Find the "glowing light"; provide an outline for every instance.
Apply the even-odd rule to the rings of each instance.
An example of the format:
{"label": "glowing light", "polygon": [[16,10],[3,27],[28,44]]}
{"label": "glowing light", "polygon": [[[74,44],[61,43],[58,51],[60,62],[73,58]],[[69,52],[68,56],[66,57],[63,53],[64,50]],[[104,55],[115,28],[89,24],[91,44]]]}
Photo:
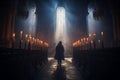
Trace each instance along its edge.
{"label": "glowing light", "polygon": [[25,36],[27,39],[28,35],[28,34],[26,34]]}
{"label": "glowing light", "polygon": [[20,39],[22,39],[23,31],[20,31]]}
{"label": "glowing light", "polygon": [[91,34],[89,34],[89,37],[91,37]]}
{"label": "glowing light", "polygon": [[88,31],[90,33],[94,33],[98,31],[99,31],[100,27],[102,24],[101,25],[102,22],[98,20],[95,20],[94,15],[93,17],[93,13],[94,9],[90,8],[88,8],[88,13],[89,13],[87,17],[87,21]]}
{"label": "glowing light", "polygon": [[55,37],[55,42],[58,43],[60,41],[64,42],[65,44],[66,42],[66,26],[65,19],[66,21],[65,16],[65,11],[64,7],[58,7],[56,13],[56,24]]}
{"label": "glowing light", "polygon": [[35,11],[36,13],[36,8],[35,7],[29,10],[29,12],[28,22],[29,26],[29,34],[32,34],[30,35],[35,36],[36,28],[36,16]]}
{"label": "glowing light", "polygon": [[52,57],[48,57],[48,61],[54,60],[54,58]]}
{"label": "glowing light", "polygon": [[101,32],[101,36],[105,35],[103,34],[105,33]]}
{"label": "glowing light", "polygon": [[15,37],[15,33],[12,34],[13,40]]}
{"label": "glowing light", "polygon": [[71,63],[72,63],[72,58],[65,58],[65,60]]}

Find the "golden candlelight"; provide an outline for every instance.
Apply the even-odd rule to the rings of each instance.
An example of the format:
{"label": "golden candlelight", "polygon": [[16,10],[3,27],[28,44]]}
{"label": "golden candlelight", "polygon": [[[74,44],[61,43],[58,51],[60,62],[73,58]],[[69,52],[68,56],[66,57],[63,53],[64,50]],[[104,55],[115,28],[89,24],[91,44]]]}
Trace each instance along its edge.
{"label": "golden candlelight", "polygon": [[22,37],[23,31],[20,31],[20,39],[22,39]]}
{"label": "golden candlelight", "polygon": [[35,38],[33,36],[32,41],[32,43],[35,43]]}
{"label": "golden candlelight", "polygon": [[35,39],[35,38],[33,37],[32,39],[34,43]]}
{"label": "golden candlelight", "polygon": [[75,46],[76,48],[77,44],[75,41]]}
{"label": "golden candlelight", "polygon": [[15,33],[12,34],[13,39],[15,39]]}
{"label": "golden candlelight", "polygon": [[12,36],[12,48],[14,48],[15,40],[15,33],[13,33]]}
{"label": "golden candlelight", "polygon": [[80,44],[80,40],[77,41],[77,46],[81,45]]}
{"label": "golden candlelight", "polygon": [[30,34],[29,37],[30,41],[32,37],[31,36]]}
{"label": "golden candlelight", "polygon": [[94,32],[93,37],[95,40],[96,38],[96,34]]}
{"label": "golden candlelight", "polygon": [[96,37],[96,34],[94,32],[93,36]]}
{"label": "golden candlelight", "polygon": [[83,39],[85,43],[86,39],[86,38],[84,37]]}
{"label": "golden candlelight", "polygon": [[80,41],[79,46],[81,46],[81,42]]}
{"label": "golden candlelight", "polygon": [[77,45],[77,41],[73,43],[73,47],[76,47]]}
{"label": "golden candlelight", "polygon": [[30,40],[31,42],[32,38],[30,35]]}
{"label": "golden candlelight", "polygon": [[105,35],[103,34],[105,33],[101,32],[101,36]]}
{"label": "golden candlelight", "polygon": [[29,40],[28,39],[28,34],[26,34],[25,37],[25,41]]}
{"label": "golden candlelight", "polygon": [[43,44],[43,41],[40,41],[41,44]]}
{"label": "golden candlelight", "polygon": [[91,37],[91,34],[89,34],[89,37]]}
{"label": "golden candlelight", "polygon": [[44,46],[47,47],[48,47],[48,43],[46,42],[44,42]]}
{"label": "golden candlelight", "polygon": [[73,45],[74,48],[75,46],[75,42],[71,45]]}
{"label": "golden candlelight", "polygon": [[49,46],[47,42],[46,44],[47,48]]}
{"label": "golden candlelight", "polygon": [[86,39],[88,43],[88,36]]}
{"label": "golden candlelight", "polygon": [[84,39],[81,39],[81,43],[83,40]]}
{"label": "golden candlelight", "polygon": [[24,31],[20,31],[20,34],[24,33],[22,32]]}
{"label": "golden candlelight", "polygon": [[28,38],[28,34],[25,35],[26,39]]}

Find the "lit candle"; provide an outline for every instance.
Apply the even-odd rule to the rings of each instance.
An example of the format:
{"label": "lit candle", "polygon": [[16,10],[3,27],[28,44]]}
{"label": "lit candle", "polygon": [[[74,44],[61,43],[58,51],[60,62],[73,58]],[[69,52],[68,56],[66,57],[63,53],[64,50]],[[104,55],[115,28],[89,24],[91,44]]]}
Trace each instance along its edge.
{"label": "lit candle", "polygon": [[40,43],[43,44],[43,41],[40,40]]}
{"label": "lit candle", "polygon": [[77,46],[81,45],[80,44],[80,40],[77,41]]}
{"label": "lit candle", "polygon": [[88,43],[89,38],[88,40],[88,37],[86,39]]}
{"label": "lit candle", "polygon": [[104,48],[103,36],[104,34],[105,33],[101,32],[101,38],[102,48]]}
{"label": "lit candle", "polygon": [[94,32],[93,37],[94,37],[93,41],[94,49],[96,49],[96,34]]}
{"label": "lit candle", "polygon": [[94,39],[96,36],[95,32],[93,35]]}
{"label": "lit candle", "polygon": [[25,36],[27,41],[28,35],[26,34]]}
{"label": "lit candle", "polygon": [[103,34],[105,33],[101,32],[101,36],[105,35]]}
{"label": "lit candle", "polygon": [[48,47],[48,45],[45,41],[44,43],[44,46],[47,47]]}
{"label": "lit candle", "polygon": [[81,39],[81,42],[83,42],[83,39]]}
{"label": "lit candle", "polygon": [[12,36],[13,40],[15,40],[15,33],[13,33]]}
{"label": "lit candle", "polygon": [[20,39],[22,39],[22,37],[23,31],[20,31]]}
{"label": "lit candle", "polygon": [[89,37],[91,37],[91,34],[89,34]]}
{"label": "lit candle", "polygon": [[12,48],[14,48],[15,40],[15,33],[13,33],[12,36]]}
{"label": "lit candle", "polygon": [[73,44],[73,47],[75,47],[75,41]]}
{"label": "lit candle", "polygon": [[35,39],[33,36],[33,43]]}
{"label": "lit candle", "polygon": [[86,40],[85,36],[83,39],[84,43]]}

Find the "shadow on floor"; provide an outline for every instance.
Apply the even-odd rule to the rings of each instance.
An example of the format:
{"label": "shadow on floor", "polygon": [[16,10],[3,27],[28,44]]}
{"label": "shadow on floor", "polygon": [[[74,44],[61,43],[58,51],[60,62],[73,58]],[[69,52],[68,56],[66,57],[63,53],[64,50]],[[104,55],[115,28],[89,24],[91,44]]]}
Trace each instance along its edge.
{"label": "shadow on floor", "polygon": [[66,71],[64,66],[58,65],[56,69],[53,74],[54,76],[54,80],[66,80]]}

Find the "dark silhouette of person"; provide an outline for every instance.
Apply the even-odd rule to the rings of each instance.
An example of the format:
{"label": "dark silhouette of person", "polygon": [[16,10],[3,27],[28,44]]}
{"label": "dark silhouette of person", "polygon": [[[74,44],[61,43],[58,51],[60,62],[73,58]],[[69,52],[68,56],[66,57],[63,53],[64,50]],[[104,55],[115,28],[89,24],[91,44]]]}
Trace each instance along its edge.
{"label": "dark silhouette of person", "polygon": [[60,40],[56,47],[55,52],[56,52],[54,57],[57,61],[59,66],[60,65],[61,65],[62,60],[64,60],[64,46],[63,46],[61,41]]}

